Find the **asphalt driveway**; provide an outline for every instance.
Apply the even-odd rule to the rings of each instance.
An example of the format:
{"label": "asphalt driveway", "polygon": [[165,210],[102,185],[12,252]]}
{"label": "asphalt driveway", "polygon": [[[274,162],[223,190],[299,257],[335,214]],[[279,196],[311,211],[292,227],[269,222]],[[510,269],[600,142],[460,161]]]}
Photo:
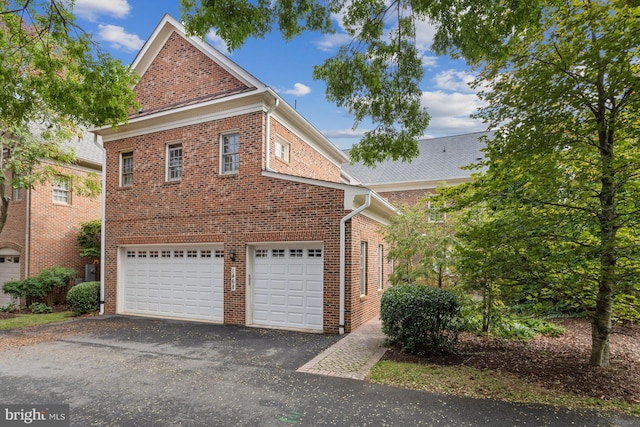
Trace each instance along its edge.
{"label": "asphalt driveway", "polygon": [[[600,415],[588,412],[575,412],[528,405],[515,405],[484,400],[451,397],[372,384],[362,381],[300,373],[295,370],[339,340],[340,336],[302,333],[231,326],[113,316],[78,320],[69,325],[54,325],[38,327],[38,334],[55,336],[55,340],[38,342],[30,345],[0,349],[0,404],[69,404],[72,426],[361,426],[570,426],[639,426],[639,418]],[[0,332],[0,340],[13,337],[17,332]]]}

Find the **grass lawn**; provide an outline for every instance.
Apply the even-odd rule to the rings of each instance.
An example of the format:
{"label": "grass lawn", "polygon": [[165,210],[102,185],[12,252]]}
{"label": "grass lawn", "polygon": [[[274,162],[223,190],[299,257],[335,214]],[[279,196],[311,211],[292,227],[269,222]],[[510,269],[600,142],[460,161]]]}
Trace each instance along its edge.
{"label": "grass lawn", "polygon": [[20,314],[15,317],[0,319],[0,330],[19,328],[33,326],[50,323],[60,322],[73,319],[72,312],[70,311],[63,311],[65,312],[60,312],[45,314]]}
{"label": "grass lawn", "polygon": [[635,415],[640,415],[640,406],[631,404],[621,400],[610,401],[553,390],[537,383],[529,382],[506,372],[500,372],[481,370],[465,366],[448,366],[389,361],[380,361],[373,368],[368,379],[372,382],[409,389],[421,390],[453,395],[523,403],[543,404],[574,409],[583,408],[601,411],[619,411]]}

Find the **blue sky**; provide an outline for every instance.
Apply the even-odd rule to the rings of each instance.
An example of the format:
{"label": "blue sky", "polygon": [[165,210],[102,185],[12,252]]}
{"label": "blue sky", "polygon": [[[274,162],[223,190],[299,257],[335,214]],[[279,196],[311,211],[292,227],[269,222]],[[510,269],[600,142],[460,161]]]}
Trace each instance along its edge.
{"label": "blue sky", "polygon": [[[347,148],[356,143],[365,131],[373,128],[373,123],[362,122],[356,130],[352,129],[354,121],[347,111],[327,101],[324,94],[324,82],[312,80],[312,68],[337,52],[339,46],[345,39],[345,34],[340,31],[335,35],[306,34],[289,42],[283,41],[279,33],[274,33],[263,39],[249,39],[241,49],[228,53],[224,45],[213,31],[207,37],[207,41],[220,50],[258,79],[275,90],[330,140],[342,149]],[[436,56],[428,51],[434,29],[426,23],[418,28],[418,46],[422,48],[425,74],[421,87],[423,91],[423,103],[433,117],[424,137],[435,137],[461,134],[485,130],[486,125],[469,117],[482,103],[466,84],[474,78],[463,62]],[[102,49],[127,64],[131,63],[139,50],[166,12],[179,20],[179,0],[76,0],[74,11],[81,27],[94,35],[94,40],[100,43]]]}

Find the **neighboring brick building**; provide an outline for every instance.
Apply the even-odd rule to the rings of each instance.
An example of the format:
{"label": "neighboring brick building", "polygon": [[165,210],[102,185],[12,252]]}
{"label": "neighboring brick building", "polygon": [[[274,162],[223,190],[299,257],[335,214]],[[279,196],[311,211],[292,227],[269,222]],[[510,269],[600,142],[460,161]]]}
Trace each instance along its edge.
{"label": "neighboring brick building", "polygon": [[[37,275],[41,270],[56,266],[72,268],[78,271],[80,277],[84,277],[84,266],[89,260],[80,257],[77,236],[82,222],[101,218],[101,197],[89,198],[80,196],[74,193],[70,182],[63,179],[54,183],[48,182],[30,189],[7,190],[6,194],[11,195],[7,221],[0,235],[0,286],[7,281],[21,279]],[[93,135],[86,134],[84,139],[70,142],[69,146],[76,151],[78,161],[76,165],[66,166],[59,166],[61,176],[66,175],[85,176],[90,172],[100,176],[102,164],[102,150],[93,144]],[[0,307],[10,302],[11,298],[2,292],[0,287]]]}
{"label": "neighboring brick building", "polygon": [[387,250],[378,228],[397,212],[392,205],[368,188],[346,184],[340,170],[347,157],[271,89],[200,39],[186,37],[183,26],[170,16],[164,17],[132,64],[142,78],[134,90],[142,108],[117,130],[107,127],[93,130],[102,136],[107,155],[106,172],[104,308],[106,312],[330,332],[351,331],[377,314],[389,271],[385,256]]}
{"label": "neighboring brick building", "polygon": [[472,180],[472,174],[479,171],[466,169],[470,165],[476,163],[484,158],[482,150],[485,146],[484,137],[492,137],[492,132],[479,132],[475,133],[419,140],[419,156],[410,162],[394,161],[385,161],[373,168],[367,167],[361,163],[353,165],[343,164],[343,171],[365,186],[374,190],[397,206],[405,204],[412,206],[420,200],[436,192],[438,187],[457,185]]}

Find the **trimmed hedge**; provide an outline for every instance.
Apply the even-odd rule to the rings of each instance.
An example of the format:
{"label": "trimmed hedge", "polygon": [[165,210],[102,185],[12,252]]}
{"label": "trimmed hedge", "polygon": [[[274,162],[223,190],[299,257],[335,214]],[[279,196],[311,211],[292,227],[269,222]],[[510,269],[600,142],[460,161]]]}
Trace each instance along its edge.
{"label": "trimmed hedge", "polygon": [[391,287],[383,294],[381,302],[381,316],[383,331],[387,336],[389,342],[400,346],[404,352],[419,355],[436,354],[453,352],[457,343],[459,331],[461,308],[456,295],[444,289],[421,285],[404,284]]}
{"label": "trimmed hedge", "polygon": [[81,315],[81,314],[94,312],[99,309],[99,298],[100,282],[95,281],[93,282],[84,282],[76,285],[70,289],[67,295],[67,300],[74,315]]}

